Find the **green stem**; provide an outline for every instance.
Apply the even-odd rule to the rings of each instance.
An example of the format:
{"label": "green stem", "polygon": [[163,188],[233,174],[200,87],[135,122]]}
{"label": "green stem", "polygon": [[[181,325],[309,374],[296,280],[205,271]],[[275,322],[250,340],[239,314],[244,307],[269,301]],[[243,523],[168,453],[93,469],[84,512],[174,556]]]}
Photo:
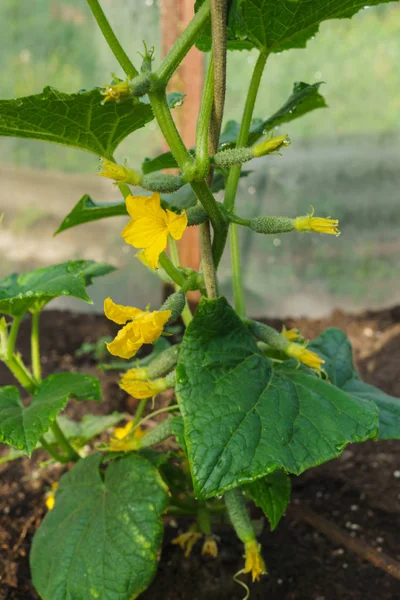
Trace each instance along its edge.
{"label": "green stem", "polygon": [[237,224],[231,224],[229,234],[230,247],[232,270],[232,280],[234,300],[236,312],[240,317],[244,317],[246,314],[246,306],[241,274],[240,247]]}
{"label": "green stem", "polygon": [[210,298],[216,298],[218,294],[217,291],[217,280],[212,249],[210,227],[208,219],[205,223],[200,224],[200,246],[202,262],[202,269],[207,295]]}
{"label": "green stem", "polygon": [[199,172],[204,177],[206,177],[208,173],[210,165],[209,152],[209,128],[213,103],[214,89],[214,66],[213,57],[211,54],[208,66],[203,91],[199,112],[196,130],[196,164]]}
{"label": "green stem", "polygon": [[[248,138],[256,99],[267,58],[266,54],[260,53],[254,69],[247,96],[239,133],[236,144],[236,148],[246,147],[248,143]],[[228,178],[225,195],[224,204],[229,211],[234,209],[236,195],[241,169],[241,164],[231,167]]]}
{"label": "green stem", "polygon": [[65,462],[73,461],[76,462],[80,457],[71,445],[67,438],[65,436],[61,429],[56,421],[54,421],[51,426],[51,429],[61,449],[66,452]]}
{"label": "green stem", "polygon": [[32,370],[34,379],[38,382],[40,382],[41,378],[40,348],[39,343],[39,327],[40,311],[32,313],[31,343],[31,354]]}
{"label": "green stem", "polygon": [[45,441],[44,437],[42,436],[39,440],[41,445],[55,460],[60,462],[64,464],[68,462],[69,462],[69,457],[64,455],[59,454],[57,451],[55,451],[53,447]]}
{"label": "green stem", "polygon": [[5,360],[6,365],[13,374],[18,381],[25,389],[31,393],[33,393],[35,389],[35,382],[28,372],[20,363],[14,354],[12,357]]}
{"label": "green stem", "polygon": [[[171,237],[173,236],[169,236],[169,248],[172,262],[175,268],[180,268],[180,261],[178,248],[175,239]],[[193,318],[187,299],[185,297],[185,306],[181,314],[181,317],[185,326],[187,327]],[[180,290],[178,285],[176,291]]]}
{"label": "green stem", "polygon": [[168,275],[179,287],[183,286],[186,280],[183,274],[176,268],[172,262],[168,257],[165,252],[162,252],[159,257],[159,264],[165,271]]}
{"label": "green stem", "polygon": [[[267,58],[264,54],[260,53],[254,69],[246,101],[239,133],[236,145],[237,148],[247,146],[248,138],[256,99]],[[236,223],[231,225],[229,230],[232,267],[232,278],[235,301],[235,307],[239,315],[244,316],[246,311],[240,259],[240,250],[237,227]],[[231,167],[228,178],[226,187],[224,203],[225,207],[230,211],[234,210],[236,196],[241,170],[241,164]]]}
{"label": "green stem", "polygon": [[140,400],[137,408],[135,414],[133,421],[133,429],[138,424],[140,420],[147,405],[149,398],[145,398]]}
{"label": "green stem", "polygon": [[17,338],[20,325],[23,316],[14,317],[8,338],[7,355],[7,359],[11,359],[14,353],[16,340]]}
{"label": "green stem", "polygon": [[[155,93],[149,93],[151,105],[158,124],[182,172],[190,178],[194,176],[195,172],[195,164],[193,158],[188,151],[177,129],[174,121],[172,117],[167,103],[165,94]],[[225,244],[227,232],[227,225],[224,217],[212,193],[207,184],[204,180],[198,181],[191,180],[190,184],[195,194],[210,218],[214,231],[213,258],[217,265],[222,255]]]}
{"label": "green stem", "polygon": [[199,32],[209,18],[210,14],[210,0],[205,0],[187,27],[170,50],[158,69],[155,74],[156,78],[166,86],[169,80],[175,71],[195,42]]}
{"label": "green stem", "polygon": [[177,410],[179,410],[179,406],[177,405],[169,405],[169,406],[161,408],[148,414],[147,416],[137,423],[130,433],[131,433],[145,422],[150,419],[151,419],[159,414],[166,412]]}
{"label": "green stem", "polygon": [[125,52],[111,27],[102,9],[98,0],[86,0],[98,25],[103,34],[103,35],[115,57],[128,77],[133,78],[140,74],[139,73]]}

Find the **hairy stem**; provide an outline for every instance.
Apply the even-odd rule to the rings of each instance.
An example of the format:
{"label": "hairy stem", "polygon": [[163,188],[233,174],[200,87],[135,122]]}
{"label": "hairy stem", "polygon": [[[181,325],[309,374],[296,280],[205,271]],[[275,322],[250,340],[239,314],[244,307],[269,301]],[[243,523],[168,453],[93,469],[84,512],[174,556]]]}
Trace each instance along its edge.
{"label": "hairy stem", "polygon": [[51,426],[51,429],[56,439],[58,444],[62,450],[66,453],[66,458],[65,456],[66,461],[72,461],[76,462],[80,458],[78,454],[71,445],[67,438],[65,436],[61,429],[56,421],[54,421]]}
{"label": "hairy stem", "polygon": [[227,0],[211,0],[211,17],[212,39],[212,45],[214,60],[213,70],[214,88],[214,97],[210,128],[210,149],[213,155],[216,152],[218,145],[221,128],[225,102],[226,80],[226,57],[227,53],[226,38],[226,30],[228,5]]}
{"label": "hairy stem", "polygon": [[[267,56],[260,52],[252,77],[245,105],[239,134],[236,145],[237,148],[247,146],[248,137],[256,99],[265,65]],[[246,311],[241,268],[240,259],[240,251],[237,225],[232,223],[229,230],[232,267],[232,278],[235,302],[235,308],[240,316],[244,316]],[[231,167],[228,178],[226,187],[224,203],[228,210],[233,211],[234,209],[236,196],[241,170],[241,164]]]}
{"label": "hairy stem", "polygon": [[86,0],[98,25],[103,34],[103,35],[115,57],[128,77],[133,78],[140,74],[139,73],[125,52],[111,27],[104,13],[98,0]]}
{"label": "hairy stem", "polygon": [[155,74],[156,79],[162,82],[165,89],[169,80],[190,49],[194,44],[200,30],[208,20],[210,15],[210,0],[205,0],[187,27],[170,50],[158,69]]}
{"label": "hairy stem", "polygon": [[184,276],[174,265],[165,253],[166,252],[161,252],[159,259],[159,264],[165,271],[172,280],[181,288],[186,281]]}
{"label": "hairy stem", "polygon": [[[179,253],[177,244],[175,240],[172,236],[169,236],[169,247],[171,258],[172,264],[173,262],[174,267],[178,268],[181,266],[180,263]],[[193,318],[190,308],[188,304],[187,298],[185,298],[185,306],[181,314],[181,317],[185,326],[187,327]],[[176,287],[176,291],[179,291],[180,286],[178,284]]]}
{"label": "hairy stem", "polygon": [[39,343],[39,327],[40,311],[39,311],[32,314],[31,339],[31,354],[32,370],[34,378],[37,382],[40,382],[41,378],[40,348]]}
{"label": "hairy stem", "polygon": [[145,398],[140,400],[137,408],[135,414],[133,421],[133,427],[137,426],[140,420],[147,405],[149,398]]}
{"label": "hairy stem", "polygon": [[14,353],[16,340],[17,338],[20,325],[22,319],[22,315],[17,317],[14,317],[8,338],[7,353],[7,359],[11,359]]}

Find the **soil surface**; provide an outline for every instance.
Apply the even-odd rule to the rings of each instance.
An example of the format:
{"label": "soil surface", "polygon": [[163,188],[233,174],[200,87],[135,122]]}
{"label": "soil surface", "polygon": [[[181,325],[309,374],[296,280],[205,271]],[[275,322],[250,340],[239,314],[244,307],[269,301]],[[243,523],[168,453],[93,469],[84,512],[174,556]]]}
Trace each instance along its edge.
{"label": "soil surface", "polygon": [[[348,446],[340,458],[292,479],[293,486],[292,507],[273,533],[260,518],[260,539],[269,573],[262,581],[251,586],[251,600],[400,600],[400,581],[328,539],[296,516],[296,506],[306,506],[338,526],[351,537],[367,543],[380,552],[400,561],[400,442],[370,442]],[[52,482],[58,480],[65,467],[40,468],[40,462],[47,456],[37,451],[31,461],[25,458],[0,466],[0,600],[35,600],[39,598],[31,585],[28,558],[32,537],[45,513],[45,494]],[[185,559],[180,549],[171,544],[171,539],[190,525],[190,521],[168,522],[157,579],[141,597],[146,600],[241,600],[246,592],[231,577],[243,567],[242,546],[226,524],[219,525],[215,531],[219,538],[219,553],[217,559],[200,556],[201,543],[195,547],[190,558]],[[113,410],[132,412],[137,401],[128,398],[118,387],[116,374],[97,370],[95,360],[87,356],[75,357],[74,352],[85,342],[94,342],[102,336],[115,334],[115,327],[102,317],[47,310],[43,315],[41,326],[42,366],[44,374],[68,370],[96,374],[101,380],[104,397],[102,404],[71,402],[68,408],[69,415],[79,419],[86,412],[105,414]],[[387,393],[400,397],[400,306],[389,310],[350,315],[337,311],[328,318],[313,320],[285,320],[286,327],[297,326],[307,338],[313,338],[330,325],[345,330],[353,345],[356,364],[364,380],[379,387]],[[29,339],[29,321],[22,324],[18,348],[27,358]],[[12,378],[0,363],[0,385],[13,384]],[[280,328],[283,322],[275,320],[269,323]]]}

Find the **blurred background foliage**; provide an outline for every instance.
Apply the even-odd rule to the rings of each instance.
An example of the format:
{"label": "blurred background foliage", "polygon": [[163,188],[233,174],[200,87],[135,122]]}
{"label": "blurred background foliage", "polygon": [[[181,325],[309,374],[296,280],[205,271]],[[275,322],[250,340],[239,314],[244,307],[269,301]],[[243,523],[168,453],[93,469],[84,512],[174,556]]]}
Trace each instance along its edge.
{"label": "blurred background foliage", "polygon": [[[293,144],[284,151],[284,157],[268,157],[252,164],[253,173],[241,182],[237,213],[247,216],[259,214],[282,214],[292,216],[308,212],[311,203],[321,217],[329,214],[341,220],[342,235],[339,239],[307,235],[288,234],[280,237],[265,237],[241,230],[249,313],[274,315],[325,314],[337,306],[352,310],[390,305],[399,301],[398,268],[400,253],[399,228],[400,144],[400,3],[365,9],[352,19],[324,22],[317,37],[311,40],[305,50],[293,50],[269,57],[254,116],[266,118],[286,101],[295,81],[325,82],[321,89],[329,108],[315,111],[281,129],[290,135]],[[12,269],[23,270],[72,256],[107,259],[122,267],[119,273],[106,278],[94,289],[95,307],[101,311],[100,301],[117,285],[122,285],[117,301],[133,301],[139,305],[158,302],[158,280],[145,278],[141,266],[132,261],[134,250],[124,245],[119,235],[124,219],[83,226],[51,240],[51,234],[83,193],[90,192],[95,200],[110,200],[119,197],[109,184],[93,177],[97,160],[84,152],[33,141],[0,138],[0,174],[4,183],[0,208],[5,214],[0,250],[4,256],[0,276]],[[112,71],[122,78],[121,70],[103,40],[83,0],[1,0],[0,22],[5,23],[0,40],[0,97],[7,98],[39,93],[46,84],[67,92],[101,86],[110,80]],[[160,59],[160,13],[157,0],[103,0],[102,5],[128,53],[134,58],[142,48],[142,40],[156,47],[156,61]],[[229,53],[226,119],[240,119],[256,52]],[[124,142],[116,153],[119,160],[127,158],[132,167],[163,149],[157,126],[151,123]],[[223,292],[230,296],[229,257],[225,256],[220,276]],[[138,277],[142,286],[134,286]],[[62,172],[75,174],[68,178]]]}

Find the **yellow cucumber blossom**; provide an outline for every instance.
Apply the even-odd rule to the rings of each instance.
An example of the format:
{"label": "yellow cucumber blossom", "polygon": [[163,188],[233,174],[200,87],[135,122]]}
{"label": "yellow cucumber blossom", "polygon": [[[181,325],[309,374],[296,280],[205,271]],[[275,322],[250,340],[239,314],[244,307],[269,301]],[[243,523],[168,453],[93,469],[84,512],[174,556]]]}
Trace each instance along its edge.
{"label": "yellow cucumber blossom", "polygon": [[263,142],[253,147],[253,153],[254,157],[261,157],[265,155],[278,152],[278,150],[284,146],[289,146],[291,143],[290,139],[288,135],[283,135],[281,136],[276,136],[271,139],[267,139]]}
{"label": "yellow cucumber blossom", "polygon": [[121,182],[130,184],[135,186],[140,184],[142,178],[140,174],[134,171],[127,166],[126,161],[123,166],[118,164],[105,158],[101,158],[101,164],[98,173],[98,175],[111,179],[117,182]]}
{"label": "yellow cucumber blossom", "polygon": [[188,531],[178,536],[172,540],[172,544],[179,545],[184,552],[184,555],[186,558],[190,556],[193,546],[202,538],[202,534],[198,531],[196,525],[193,525]]}
{"label": "yellow cucumber blossom", "polygon": [[252,579],[253,582],[259,580],[261,575],[263,575],[267,573],[265,564],[260,552],[261,547],[257,540],[253,539],[245,543],[245,562],[244,573],[251,573]]}
{"label": "yellow cucumber blossom", "polygon": [[138,380],[131,376],[129,371],[122,377],[119,386],[134,398],[139,399],[143,399],[153,397],[166,390],[168,388],[164,378],[156,379],[152,381],[146,381]]}
{"label": "yellow cucumber blossom", "polygon": [[128,98],[131,94],[131,90],[129,84],[129,79],[124,82],[120,82],[116,84],[110,85],[105,84],[103,89],[99,92],[104,96],[103,104],[110,101],[120,102],[121,98]]}
{"label": "yellow cucumber blossom", "polygon": [[176,240],[180,240],[187,226],[188,221],[186,211],[179,215],[169,210],[165,210],[161,207],[160,194],[155,192],[152,196],[127,196],[126,201],[127,210],[132,219],[122,232],[122,236],[126,242],[134,247],[143,249],[143,259],[153,268],[157,268],[160,254],[166,249],[168,241],[169,234]]}
{"label": "yellow cucumber blossom", "polygon": [[218,554],[218,547],[216,541],[212,535],[206,535],[204,541],[201,552],[203,556],[204,555],[208,555],[214,558],[216,558]]}
{"label": "yellow cucumber blossom", "polygon": [[58,486],[58,482],[55,482],[51,484],[51,491],[50,491],[46,494],[46,498],[45,502],[46,506],[49,511],[53,509],[55,504],[55,491],[57,490]]}
{"label": "yellow cucumber blossom", "polygon": [[286,354],[298,360],[307,366],[316,370],[319,371],[321,370],[321,366],[325,361],[322,359],[315,353],[309,350],[305,347],[295,343],[291,341],[285,350]]}
{"label": "yellow cucumber blossom", "polygon": [[294,329],[287,330],[285,326],[283,326],[281,333],[281,335],[290,341],[295,341],[302,338],[302,337],[298,330],[293,328]]}
{"label": "yellow cucumber blossom", "polygon": [[313,231],[321,233],[334,235],[338,236],[340,232],[338,228],[339,222],[338,220],[332,219],[329,217],[326,218],[314,217],[314,209],[312,206],[312,212],[304,216],[300,216],[293,220],[294,228],[298,231]]}
{"label": "yellow cucumber blossom", "polygon": [[124,427],[114,428],[114,436],[110,440],[110,444],[107,448],[108,451],[115,452],[122,452],[138,450],[140,448],[140,444],[139,440],[144,436],[146,432],[141,427],[137,427],[134,432],[133,436],[129,436],[130,433],[133,427],[133,421],[129,421]]}
{"label": "yellow cucumber blossom", "polygon": [[112,342],[106,344],[108,350],[112,355],[127,359],[132,358],[137,352],[143,344],[151,343],[160,337],[164,326],[172,314],[170,310],[149,312],[133,307],[129,307],[116,304],[108,297],[104,303],[104,311],[107,318],[119,324],[124,324]]}

